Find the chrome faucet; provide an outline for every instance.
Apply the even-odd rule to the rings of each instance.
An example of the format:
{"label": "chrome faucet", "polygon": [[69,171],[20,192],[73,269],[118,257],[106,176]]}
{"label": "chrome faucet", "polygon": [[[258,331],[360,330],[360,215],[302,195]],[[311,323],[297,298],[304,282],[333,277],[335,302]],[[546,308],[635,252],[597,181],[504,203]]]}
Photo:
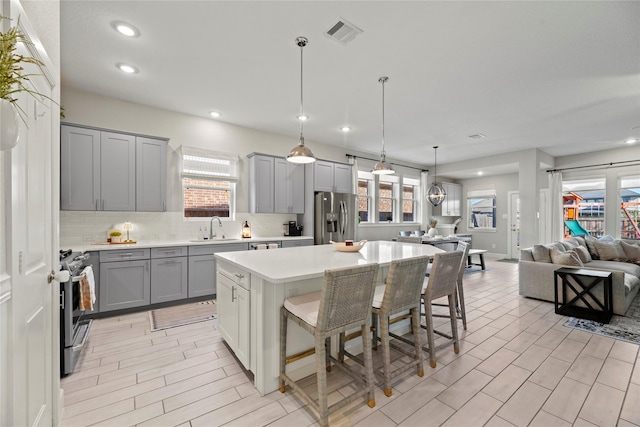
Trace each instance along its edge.
{"label": "chrome faucet", "polygon": [[[217,237],[217,233],[214,233],[213,230],[213,220],[216,219],[218,220],[219,226],[221,228],[222,228],[222,224],[221,219],[217,216],[213,216],[210,220],[210,228],[209,239],[211,239],[215,237]],[[224,235],[222,235],[222,238],[224,238]]]}

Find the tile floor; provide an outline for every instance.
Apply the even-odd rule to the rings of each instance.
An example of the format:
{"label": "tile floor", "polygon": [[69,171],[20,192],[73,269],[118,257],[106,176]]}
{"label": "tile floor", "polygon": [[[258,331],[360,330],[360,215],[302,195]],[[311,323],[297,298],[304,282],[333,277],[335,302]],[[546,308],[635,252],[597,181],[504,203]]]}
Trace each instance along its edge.
{"label": "tile floor", "polygon": [[[523,298],[518,295],[517,264],[498,262],[487,257],[489,270],[465,276],[465,297],[469,321],[468,331],[460,330],[462,339],[460,355],[446,347],[437,354],[438,364],[434,370],[425,363],[425,376],[420,378],[410,373],[394,383],[393,397],[388,398],[377,388],[376,407],[372,409],[359,401],[331,416],[331,425],[376,427],[397,426],[640,426],[640,365],[637,345],[562,327],[565,318],[554,313],[552,304]],[[62,381],[65,405],[62,426],[257,426],[317,426],[315,415],[292,391],[260,397],[210,322],[151,332],[146,312],[95,321],[76,372]],[[330,399],[338,399],[351,390],[336,376],[329,381],[336,388]]]}

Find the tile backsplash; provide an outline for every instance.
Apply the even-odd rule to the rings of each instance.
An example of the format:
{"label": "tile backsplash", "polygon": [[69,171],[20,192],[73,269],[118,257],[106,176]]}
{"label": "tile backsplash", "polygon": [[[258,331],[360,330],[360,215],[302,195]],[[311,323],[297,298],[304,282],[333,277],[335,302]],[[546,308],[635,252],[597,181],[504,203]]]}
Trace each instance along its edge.
{"label": "tile backsplash", "polygon": [[[122,230],[124,221],[130,221],[134,227],[130,234],[130,238],[138,241],[173,240],[187,240],[199,238],[200,229],[206,227],[208,232],[210,223],[208,218],[192,220],[185,220],[182,216],[182,212],[110,212],[60,211],[60,247],[72,247],[76,245],[85,245],[95,242],[105,242],[108,231],[115,228]],[[219,236],[223,234],[229,238],[239,238],[241,234],[241,227],[245,220],[251,224],[252,237],[274,237],[283,235],[283,225],[291,220],[296,220],[296,215],[284,214],[259,214],[237,213],[235,221],[222,218],[222,230],[220,230],[218,223],[214,220],[214,230]]]}

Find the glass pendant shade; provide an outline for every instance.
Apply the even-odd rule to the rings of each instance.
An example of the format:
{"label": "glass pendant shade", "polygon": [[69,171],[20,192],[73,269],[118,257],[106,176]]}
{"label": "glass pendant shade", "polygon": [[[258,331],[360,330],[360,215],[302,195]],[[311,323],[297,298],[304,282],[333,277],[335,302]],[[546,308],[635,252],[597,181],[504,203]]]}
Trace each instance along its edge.
{"label": "glass pendant shade", "polygon": [[381,175],[385,175],[394,174],[395,170],[386,161],[386,155],[384,147],[384,84],[388,81],[388,77],[380,77],[378,81],[382,84],[382,149],[380,157],[380,161],[375,164],[371,172],[372,174]]}
{"label": "glass pendant shade", "polygon": [[306,119],[303,108],[303,49],[308,42],[308,38],[300,36],[295,39],[296,45],[300,47],[300,111],[299,115],[300,127],[300,133],[298,145],[295,146],[289,153],[286,158],[287,161],[297,164],[303,164],[315,162],[316,159],[312,151],[304,145],[303,128],[303,123]]}
{"label": "glass pendant shade", "polygon": [[434,146],[434,181],[427,191],[427,200],[434,206],[438,206],[444,201],[446,197],[446,193],[442,186],[437,184],[437,146]]}

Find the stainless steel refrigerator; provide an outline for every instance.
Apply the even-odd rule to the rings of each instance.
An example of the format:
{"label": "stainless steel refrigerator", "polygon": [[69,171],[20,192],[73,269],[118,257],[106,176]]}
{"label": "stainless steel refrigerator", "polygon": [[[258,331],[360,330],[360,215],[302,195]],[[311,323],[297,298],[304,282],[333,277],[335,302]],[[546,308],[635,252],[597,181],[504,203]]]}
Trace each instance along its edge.
{"label": "stainless steel refrigerator", "polygon": [[356,195],[352,194],[327,192],[319,192],[315,194],[314,233],[315,244],[328,244],[330,240],[338,242],[355,239],[355,235],[357,216]]}

